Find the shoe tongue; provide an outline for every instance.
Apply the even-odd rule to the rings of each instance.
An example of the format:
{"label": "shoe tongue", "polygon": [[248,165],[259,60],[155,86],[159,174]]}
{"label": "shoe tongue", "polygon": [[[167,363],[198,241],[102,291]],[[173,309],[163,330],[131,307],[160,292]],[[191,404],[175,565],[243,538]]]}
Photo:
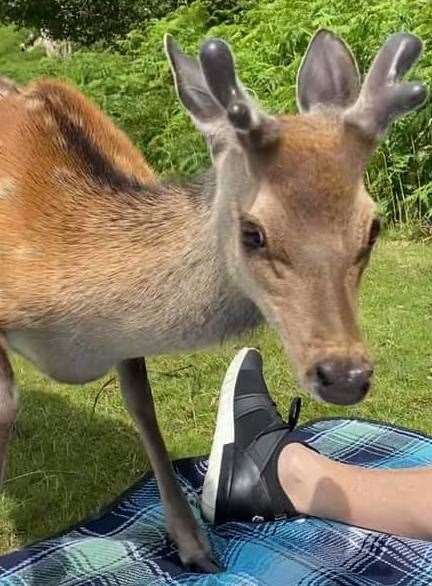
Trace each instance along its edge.
{"label": "shoe tongue", "polygon": [[281,417],[279,421],[272,419],[267,427],[262,429],[262,431],[258,434],[257,439],[269,433],[274,432],[280,430],[284,430],[290,432],[294,430],[297,425],[300,415],[302,402],[300,397],[295,397],[291,402],[289,410],[288,421],[285,422]]}

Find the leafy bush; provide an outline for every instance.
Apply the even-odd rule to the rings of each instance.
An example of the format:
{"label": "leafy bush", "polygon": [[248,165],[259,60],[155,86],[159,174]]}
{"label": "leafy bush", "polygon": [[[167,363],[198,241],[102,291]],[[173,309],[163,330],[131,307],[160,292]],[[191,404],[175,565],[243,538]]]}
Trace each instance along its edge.
{"label": "leafy bush", "polygon": [[[220,36],[228,40],[233,46],[242,80],[268,109],[275,112],[295,112],[295,78],[302,57],[312,34],[320,26],[331,28],[346,39],[358,57],[361,70],[365,71],[375,53],[389,34],[401,30],[409,30],[428,40],[432,34],[432,3],[428,0],[301,0],[257,0],[244,7],[241,17],[236,16],[227,23],[209,24],[215,17],[215,1],[209,13],[208,0],[201,0],[139,30],[131,33],[122,41],[121,54],[86,52],[75,55],[67,64],[55,61],[44,61],[42,71],[71,79],[100,104],[134,139],[150,161],[161,171],[179,170],[185,173],[192,173],[207,161],[204,144],[175,99],[172,82],[162,45],[163,34],[169,30],[187,50],[196,54],[198,43],[205,35]],[[416,221],[432,223],[432,108],[430,102],[421,112],[411,115],[397,123],[369,166],[367,179],[371,192],[379,202],[385,216],[391,221]],[[432,80],[432,51],[426,51],[414,75],[430,85]],[[231,5],[230,0],[220,0],[217,4],[222,11]]]}
{"label": "leafy bush", "polygon": [[208,24],[211,26],[224,23],[224,24],[236,22],[246,10],[251,8],[257,4],[257,0],[201,0],[201,4],[206,8],[208,15]]}
{"label": "leafy bush", "polygon": [[19,26],[37,30],[46,29],[54,39],[67,39],[85,45],[89,45],[99,41],[109,41],[120,35],[124,35],[134,27],[141,26],[152,19],[159,18],[187,3],[187,0],[116,0],[107,2],[103,0],[2,0],[0,7],[0,22],[13,23]]}

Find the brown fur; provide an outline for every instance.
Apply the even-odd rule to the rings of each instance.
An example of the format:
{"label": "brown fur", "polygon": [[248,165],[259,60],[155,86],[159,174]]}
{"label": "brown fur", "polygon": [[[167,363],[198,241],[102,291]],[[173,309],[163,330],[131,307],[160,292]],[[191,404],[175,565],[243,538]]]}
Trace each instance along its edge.
{"label": "brown fur", "polygon": [[[154,173],[123,133],[105,116],[76,90],[60,82],[42,81],[31,85],[19,94],[11,93],[0,101],[0,234],[1,281],[0,292],[0,323],[5,327],[13,327],[30,322],[60,304],[60,311],[66,311],[67,306],[74,306],[73,287],[65,288],[65,283],[72,279],[71,270],[83,282],[82,276],[87,272],[97,281],[103,264],[108,271],[107,280],[119,270],[116,264],[116,251],[122,256],[121,238],[113,239],[112,228],[117,224],[134,230],[133,209],[141,204],[137,192],[142,184],[150,185],[155,182]],[[96,255],[85,253],[85,245],[101,250],[103,255],[110,254],[110,268]],[[95,154],[106,162],[96,169],[91,157]],[[70,149],[67,143],[81,139],[84,146]],[[157,223],[158,210],[154,205],[152,221]],[[73,136],[68,136],[71,124],[75,126]],[[163,209],[159,215],[166,215],[170,212]],[[125,264],[123,257],[117,263]],[[63,297],[71,293],[69,300]]]}
{"label": "brown fur", "polygon": [[[181,189],[165,188],[158,183],[152,170],[125,136],[94,106],[77,91],[62,83],[42,80],[0,101],[0,126],[3,130],[0,156],[0,217],[0,255],[2,270],[0,281],[0,324],[3,329],[43,326],[48,327],[57,322],[85,319],[128,320],[138,322],[133,304],[142,289],[154,297],[166,278],[163,258],[180,281],[182,270],[173,260],[173,254],[191,256],[184,247],[200,238],[208,209],[204,202],[186,196]],[[281,139],[270,160],[263,183],[272,186],[266,197],[258,196],[251,213],[262,208],[258,215],[262,224],[268,222],[275,239],[275,248],[270,248],[272,271],[277,266],[283,276],[286,272],[285,255],[305,271],[313,271],[311,261],[307,262],[303,245],[305,231],[316,231],[315,245],[326,251],[326,238],[342,239],[345,225],[349,236],[358,233],[355,241],[340,242],[343,256],[350,250],[355,255],[369,228],[371,214],[360,211],[353,219],[353,205],[372,210],[369,197],[360,197],[362,164],[367,155],[367,147],[332,117],[299,115],[281,118]],[[311,307],[322,299],[322,287],[315,287],[312,276],[305,273],[287,281],[294,284],[282,293],[284,304],[289,308],[293,296],[311,291]],[[273,275],[262,262],[256,269],[256,278],[274,293]],[[307,313],[299,308],[299,312],[292,311],[288,331],[298,331]],[[330,341],[311,330],[315,345],[326,345],[313,353],[327,354]],[[312,357],[298,356],[306,371]],[[326,225],[331,235],[322,233]]]}

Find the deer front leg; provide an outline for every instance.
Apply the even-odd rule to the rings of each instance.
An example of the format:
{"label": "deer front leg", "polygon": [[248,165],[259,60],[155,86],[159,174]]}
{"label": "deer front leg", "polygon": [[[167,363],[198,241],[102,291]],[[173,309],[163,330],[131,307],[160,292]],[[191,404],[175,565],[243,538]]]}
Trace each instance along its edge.
{"label": "deer front leg", "polygon": [[163,440],[157,421],[151,389],[148,379],[144,357],[122,361],[118,368],[122,393],[129,412],[136,422],[159,487],[162,502],[165,509],[168,533],[177,545],[179,550],[179,555],[183,564],[207,572],[215,572],[219,569],[212,560],[210,549],[206,538],[201,532],[184,495],[178,483]]}
{"label": "deer front leg", "polygon": [[8,445],[11,431],[16,419],[18,406],[18,400],[17,393],[15,388],[13,371],[6,351],[0,337],[0,486],[2,485],[6,467]]}

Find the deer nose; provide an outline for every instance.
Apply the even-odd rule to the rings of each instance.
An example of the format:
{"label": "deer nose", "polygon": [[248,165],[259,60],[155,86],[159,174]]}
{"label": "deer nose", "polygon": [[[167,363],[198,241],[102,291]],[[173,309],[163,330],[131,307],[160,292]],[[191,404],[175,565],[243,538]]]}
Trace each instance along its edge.
{"label": "deer nose", "polygon": [[331,403],[343,405],[351,405],[357,403],[363,399],[369,390],[373,373],[373,366],[368,362],[364,362],[335,358],[331,358],[319,362],[315,365],[312,376],[314,389],[322,400]]}

